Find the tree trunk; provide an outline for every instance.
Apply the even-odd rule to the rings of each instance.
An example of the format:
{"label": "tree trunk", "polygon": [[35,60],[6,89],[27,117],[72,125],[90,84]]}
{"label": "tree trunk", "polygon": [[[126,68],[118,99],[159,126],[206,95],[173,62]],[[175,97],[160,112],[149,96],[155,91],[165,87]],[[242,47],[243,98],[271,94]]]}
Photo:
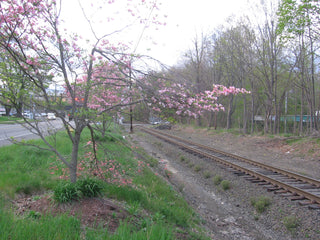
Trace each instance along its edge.
{"label": "tree trunk", "polygon": [[81,135],[81,131],[75,131],[75,133],[72,150],[71,156],[71,160],[69,168],[70,174],[70,180],[73,184],[74,183],[77,181],[77,166],[78,154],[80,139]]}
{"label": "tree trunk", "polygon": [[243,124],[242,131],[245,135],[247,132],[247,120],[248,122],[247,117],[247,104],[246,97],[244,94],[243,99],[244,97],[243,102],[244,106],[243,113]]}
{"label": "tree trunk", "polygon": [[227,129],[229,129],[232,127],[231,116],[232,118],[233,108],[233,97],[234,96],[230,95],[229,100],[229,104],[227,114]]}
{"label": "tree trunk", "polygon": [[303,132],[303,120],[302,122],[303,118],[302,120],[303,114],[303,106],[304,98],[303,89],[301,89],[301,107],[300,114],[299,129],[299,135],[301,136]]}

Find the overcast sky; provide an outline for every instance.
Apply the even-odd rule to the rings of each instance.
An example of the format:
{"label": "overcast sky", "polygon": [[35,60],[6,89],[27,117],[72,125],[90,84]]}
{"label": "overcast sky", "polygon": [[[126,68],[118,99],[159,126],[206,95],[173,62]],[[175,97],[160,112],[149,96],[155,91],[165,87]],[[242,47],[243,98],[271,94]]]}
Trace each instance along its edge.
{"label": "overcast sky", "polygon": [[[166,15],[166,26],[162,26],[156,31],[151,28],[147,28],[143,33],[143,38],[139,41],[139,38],[142,32],[143,26],[137,27],[134,31],[128,32],[127,36],[121,36],[121,38],[128,40],[134,45],[139,42],[136,52],[150,55],[168,65],[173,65],[177,63],[182,53],[190,48],[193,40],[197,34],[212,32],[214,28],[224,23],[228,17],[242,15],[250,11],[252,2],[258,3],[261,1],[253,0],[158,0],[159,3],[163,3],[160,6],[160,16]],[[80,31],[84,30],[85,22],[81,21],[82,17],[78,6],[77,0],[65,0],[66,12],[66,21],[71,24],[73,30]],[[117,5],[128,1],[126,0],[116,0]],[[119,14],[114,16],[115,20],[121,18],[121,10]],[[103,13],[108,16],[113,14],[104,10]],[[91,1],[85,0],[81,0],[82,4],[86,4]],[[89,6],[84,6],[85,10],[89,11]],[[118,24],[112,23],[113,27]],[[109,26],[106,30],[112,29]],[[122,18],[120,22],[125,22]],[[100,28],[106,28],[106,25]],[[118,7],[123,9],[126,7]],[[95,0],[94,3],[100,0]],[[109,10],[111,7],[107,6]]]}
{"label": "overcast sky", "polygon": [[[152,47],[152,55],[157,56],[162,61],[169,65],[175,64],[179,59],[182,53],[190,48],[194,39],[197,35],[201,36],[201,33],[207,34],[213,31],[217,27],[225,22],[228,17],[232,15],[240,15],[248,9],[248,0],[163,0],[163,11],[167,12],[168,16],[167,21],[167,25],[159,30],[156,34],[158,41],[157,45]],[[142,51],[143,46],[141,46]]]}

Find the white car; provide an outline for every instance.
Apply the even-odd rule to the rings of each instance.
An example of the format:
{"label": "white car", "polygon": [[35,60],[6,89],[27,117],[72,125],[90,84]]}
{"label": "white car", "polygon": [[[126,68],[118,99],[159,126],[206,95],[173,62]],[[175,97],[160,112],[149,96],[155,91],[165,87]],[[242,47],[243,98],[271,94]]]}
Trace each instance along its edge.
{"label": "white car", "polygon": [[55,114],[53,113],[48,113],[47,115],[47,119],[50,120],[55,120],[56,118]]}

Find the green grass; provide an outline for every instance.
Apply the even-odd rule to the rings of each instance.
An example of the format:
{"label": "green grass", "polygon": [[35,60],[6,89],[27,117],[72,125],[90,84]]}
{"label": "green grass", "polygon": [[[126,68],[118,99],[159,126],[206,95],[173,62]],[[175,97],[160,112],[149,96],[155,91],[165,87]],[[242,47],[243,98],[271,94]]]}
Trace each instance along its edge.
{"label": "green grass", "polygon": [[0,116],[0,124],[3,123],[3,124],[7,124],[12,123],[12,124],[16,122],[15,121],[21,120],[21,118],[19,118],[8,116]]}
{"label": "green grass", "polygon": [[297,138],[286,139],[286,141],[285,139],[286,143],[290,145],[296,143],[304,141],[303,140],[303,138],[301,138],[297,137]]}
{"label": "green grass", "polygon": [[25,217],[18,217],[4,207],[3,198],[1,198],[2,203],[0,206],[0,219],[1,239],[31,240],[35,239],[58,240],[62,239],[67,240],[77,240],[83,239],[84,234],[86,239],[104,239],[108,240],[133,239],[139,240],[144,239],[156,240],[161,239],[166,240],[175,239],[172,227],[165,224],[161,221],[157,223],[149,222],[145,224],[144,228],[137,229],[137,228],[124,222],[119,227],[114,234],[110,234],[107,229],[100,227],[95,229],[89,228],[83,231],[79,219],[64,214],[57,216],[46,215],[38,217],[33,217],[37,215],[29,215]]}
{"label": "green grass", "polygon": [[15,193],[20,192],[27,193],[34,190],[46,189],[52,187],[52,182],[53,178],[49,173],[49,165],[52,160],[52,154],[48,152],[44,151],[25,146],[25,147],[14,145],[10,145],[1,148],[0,160],[0,167],[1,171],[0,178],[0,190],[6,193],[10,196],[13,197]]}
{"label": "green grass", "polygon": [[[62,181],[58,179],[63,165],[53,153],[26,146],[12,145],[0,148],[0,190],[4,195],[0,197],[0,226],[2,239],[85,239],[110,239],[177,239],[177,232],[183,236],[187,235],[189,239],[208,239],[202,234],[203,230],[199,227],[200,219],[181,196],[161,178],[155,175],[147,165],[156,162],[146,155],[143,150],[132,147],[128,147],[128,143],[123,140],[121,133],[110,131],[108,137],[97,137],[98,145],[98,155],[99,159],[107,158],[112,159],[121,165],[121,170],[125,171],[125,176],[132,179],[131,184],[121,186],[107,182],[102,182],[101,196],[115,199],[124,202],[130,215],[128,219],[124,220],[116,232],[111,234],[104,227],[98,227],[94,229],[81,227],[79,219],[65,215],[51,216],[32,211],[28,212],[23,216],[14,215],[10,201],[20,192],[31,196],[43,193],[50,194],[53,200],[52,192]],[[64,131],[56,135],[57,139],[47,138],[65,156],[69,156],[72,146]],[[90,138],[90,131],[84,131],[80,145],[79,160],[83,160],[86,152],[93,150],[86,145]],[[51,168],[54,164],[59,166],[59,171],[53,172]],[[40,140],[32,140],[32,143],[44,146]],[[130,220],[134,218],[135,225],[130,224]]]}

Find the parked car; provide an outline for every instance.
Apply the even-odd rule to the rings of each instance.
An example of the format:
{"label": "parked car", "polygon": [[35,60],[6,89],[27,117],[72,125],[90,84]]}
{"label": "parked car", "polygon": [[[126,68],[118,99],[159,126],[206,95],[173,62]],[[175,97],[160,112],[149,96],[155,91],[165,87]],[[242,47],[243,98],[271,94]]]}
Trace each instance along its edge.
{"label": "parked car", "polygon": [[47,115],[47,119],[50,120],[55,120],[56,118],[55,114],[53,113],[48,113]]}
{"label": "parked car", "polygon": [[26,118],[31,119],[35,118],[34,117],[32,112],[28,111],[24,111],[22,115]]}
{"label": "parked car", "polygon": [[34,116],[35,119],[41,119],[41,114],[39,113],[35,113]]}

